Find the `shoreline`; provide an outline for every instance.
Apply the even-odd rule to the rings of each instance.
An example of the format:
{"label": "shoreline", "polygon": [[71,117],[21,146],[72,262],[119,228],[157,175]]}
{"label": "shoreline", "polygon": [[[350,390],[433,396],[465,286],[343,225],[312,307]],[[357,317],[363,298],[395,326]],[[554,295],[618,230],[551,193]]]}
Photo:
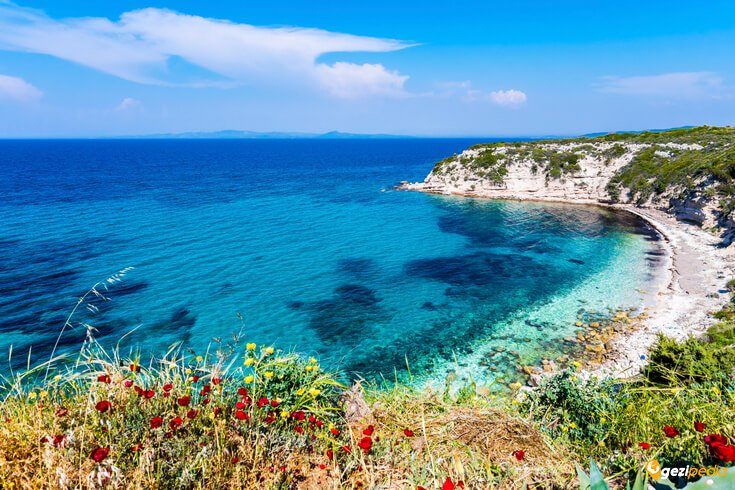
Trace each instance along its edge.
{"label": "shoreline", "polygon": [[661,248],[665,251],[664,261],[656,272],[662,276],[655,280],[655,291],[647,292],[642,311],[645,315],[641,328],[617,335],[611,342],[613,347],[608,360],[599,365],[585,367],[580,373],[583,378],[598,377],[622,378],[636,375],[647,362],[649,349],[653,346],[659,333],[681,341],[691,335],[700,336],[717,320],[711,315],[729,302],[729,296],[724,287],[727,280],[735,274],[735,249],[719,246],[718,238],[695,225],[678,221],[672,216],[661,210],[650,208],[639,208],[629,204],[614,204],[590,200],[565,199],[518,195],[501,191],[495,194],[448,192],[434,187],[428,188],[422,183],[401,183],[396,189],[443,195],[498,200],[528,201],[588,206],[618,210],[634,214],[652,227],[661,238]]}

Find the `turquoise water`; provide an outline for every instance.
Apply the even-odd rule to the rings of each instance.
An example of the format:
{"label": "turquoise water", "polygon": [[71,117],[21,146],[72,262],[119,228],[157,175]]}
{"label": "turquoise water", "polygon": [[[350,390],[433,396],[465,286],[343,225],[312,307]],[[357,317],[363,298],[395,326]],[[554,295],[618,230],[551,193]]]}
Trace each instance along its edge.
{"label": "turquoise water", "polygon": [[[178,341],[200,353],[217,337],[226,338],[242,329],[245,339],[320,356],[322,364],[365,376],[405,374],[407,359],[413,374],[421,378],[442,377],[451,370],[480,379],[492,379],[516,362],[505,355],[496,357],[494,371],[482,359],[491,346],[502,345],[527,360],[540,358],[572,331],[578,311],[641,306],[640,290],[648,287],[656,268],[657,246],[653,232],[636,218],[591,207],[532,203],[486,201],[392,191],[398,180],[421,180],[435,161],[477,142],[468,140],[270,141],[1,141],[0,168],[4,174],[0,212],[0,352],[12,348],[22,363],[31,345],[33,359],[44,359],[76,298],[94,283],[125,267],[135,267],[121,284],[113,286],[95,314],[85,310],[79,318],[95,326],[99,338],[110,344],[137,326],[122,346],[153,354]],[[63,336],[62,349],[78,349],[85,333],[79,328]]]}

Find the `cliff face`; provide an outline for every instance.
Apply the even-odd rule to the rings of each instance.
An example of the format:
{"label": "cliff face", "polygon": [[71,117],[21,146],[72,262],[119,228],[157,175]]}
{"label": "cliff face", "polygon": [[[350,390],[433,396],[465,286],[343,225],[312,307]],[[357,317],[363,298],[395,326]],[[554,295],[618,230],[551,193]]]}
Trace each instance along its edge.
{"label": "cliff face", "polygon": [[735,222],[732,216],[732,204],[735,200],[735,130],[731,128],[713,128],[703,127],[669,132],[610,135],[594,138],[487,144],[474,146],[437,164],[422,183],[402,183],[401,188],[435,193],[511,199],[526,199],[588,203],[623,204],[661,209],[682,220],[719,231],[726,244],[732,243],[735,233]]}

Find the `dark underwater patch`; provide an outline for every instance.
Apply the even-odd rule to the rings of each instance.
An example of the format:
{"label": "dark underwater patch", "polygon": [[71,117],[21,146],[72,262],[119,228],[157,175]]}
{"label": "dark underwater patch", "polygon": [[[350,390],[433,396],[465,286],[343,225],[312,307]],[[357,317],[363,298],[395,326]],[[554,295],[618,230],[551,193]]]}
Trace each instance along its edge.
{"label": "dark underwater patch", "polygon": [[377,271],[375,260],[368,258],[352,257],[349,258],[338,260],[337,267],[338,272],[345,274],[355,279],[360,279],[371,275]]}

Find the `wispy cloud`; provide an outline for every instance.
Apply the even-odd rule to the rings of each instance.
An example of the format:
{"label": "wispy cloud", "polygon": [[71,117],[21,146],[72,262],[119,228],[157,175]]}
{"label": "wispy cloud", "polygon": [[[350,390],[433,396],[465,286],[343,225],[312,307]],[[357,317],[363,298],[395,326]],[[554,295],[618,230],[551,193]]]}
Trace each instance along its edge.
{"label": "wispy cloud", "polygon": [[[329,65],[317,61],[322,55],[340,52],[387,52],[407,48],[410,44],[396,40],[353,35],[300,27],[262,27],[184,14],[164,9],[150,8],[124,13],[117,22],[106,18],[83,18],[53,19],[41,11],[22,7],[0,0],[0,49],[46,54],[86,66],[136,83],[202,86],[225,86],[237,84],[290,80],[294,83],[310,83],[335,95],[353,97],[359,94],[397,95],[403,92],[407,77],[380,65],[340,62]],[[189,68],[185,74],[171,68],[182,61]]]}
{"label": "wispy cloud", "polygon": [[605,77],[596,85],[600,91],[618,94],[637,96],[698,99],[707,98],[718,98],[722,96],[725,90],[723,78],[714,72],[674,72],[655,75],[623,77]]}
{"label": "wispy cloud", "polygon": [[0,75],[0,99],[4,99],[21,102],[30,102],[35,101],[41,98],[44,93],[31,84],[21,78],[5,75]]}
{"label": "wispy cloud", "polygon": [[142,103],[138,100],[130,97],[126,97],[116,106],[115,111],[118,112],[127,112],[137,110],[142,110]]}
{"label": "wispy cloud", "polygon": [[521,106],[526,103],[528,98],[525,93],[517,89],[499,90],[489,92],[476,89],[470,80],[464,81],[445,82],[440,85],[443,89],[445,95],[455,95],[459,94],[464,100],[472,102],[479,101],[489,102],[495,105],[514,108]]}

